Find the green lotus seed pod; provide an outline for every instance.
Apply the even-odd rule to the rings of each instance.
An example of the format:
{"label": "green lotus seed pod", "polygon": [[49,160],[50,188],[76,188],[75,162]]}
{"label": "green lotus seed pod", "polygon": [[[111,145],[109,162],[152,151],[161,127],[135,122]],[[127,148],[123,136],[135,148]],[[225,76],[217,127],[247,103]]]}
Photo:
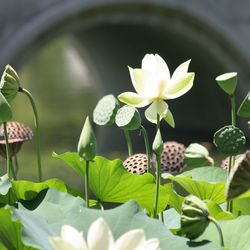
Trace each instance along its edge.
{"label": "green lotus seed pod", "polygon": [[12,101],[16,96],[20,87],[20,80],[15,70],[9,65],[8,64],[5,68],[5,69],[1,78],[0,87],[0,89],[2,93],[8,102]]}
{"label": "green lotus seed pod", "polygon": [[242,151],[246,142],[246,139],[243,132],[238,128],[232,125],[229,125],[224,127],[217,131],[214,135],[214,141],[213,141],[215,145],[219,151],[228,155],[236,155]]}
{"label": "green lotus seed pod", "polygon": [[190,239],[194,239],[200,236],[205,230],[209,223],[209,211],[205,203],[198,198],[192,195],[188,195],[185,199],[182,206],[181,225],[181,231],[183,235]]}
{"label": "green lotus seed pod", "polygon": [[86,160],[91,160],[95,157],[96,153],[96,140],[95,135],[92,128],[91,124],[88,117],[87,117],[81,133],[78,145],[78,154],[83,158]]}
{"label": "green lotus seed pod", "polygon": [[0,93],[0,122],[5,122],[9,121],[12,117],[12,113],[11,108],[9,104],[1,92]]}
{"label": "green lotus seed pod", "polygon": [[107,95],[100,99],[95,108],[93,114],[93,119],[95,123],[102,126],[103,125],[111,125],[113,124],[115,120],[115,116],[119,107],[119,103],[115,97],[111,94],[109,95]]}
{"label": "green lotus seed pod", "polygon": [[155,154],[157,155],[161,155],[163,150],[163,142],[161,134],[160,129],[158,129],[154,140],[153,143],[152,148]]}
{"label": "green lotus seed pod", "polygon": [[246,117],[246,118],[250,117],[250,90],[249,92],[243,101],[238,110],[237,113],[240,117]]}
{"label": "green lotus seed pod", "polygon": [[216,80],[218,84],[227,94],[232,95],[235,91],[237,84],[237,73],[235,72],[229,72],[231,73],[226,73],[221,75],[217,77],[216,76]]}
{"label": "green lotus seed pod", "polygon": [[250,188],[250,150],[244,154],[236,161],[232,171],[231,172],[228,179],[227,186],[227,199],[233,199],[249,190]]}
{"label": "green lotus seed pod", "polygon": [[125,130],[134,130],[138,129],[141,125],[141,118],[139,113],[137,109],[131,106],[127,105],[125,105],[118,110],[115,118],[115,122],[117,126]]}

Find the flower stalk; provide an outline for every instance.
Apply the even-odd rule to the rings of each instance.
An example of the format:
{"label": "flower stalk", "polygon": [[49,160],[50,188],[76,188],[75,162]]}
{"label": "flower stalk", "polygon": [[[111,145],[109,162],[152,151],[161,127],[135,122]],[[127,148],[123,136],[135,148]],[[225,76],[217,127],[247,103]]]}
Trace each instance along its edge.
{"label": "flower stalk", "polygon": [[89,208],[89,195],[88,191],[89,183],[89,162],[91,161],[87,160],[86,161],[86,166],[85,181],[85,197],[86,207]]}
{"label": "flower stalk", "polygon": [[143,135],[145,147],[147,156],[147,167],[148,165],[147,172],[150,173],[151,173],[151,154],[150,149],[148,136],[145,128],[141,125],[141,128],[140,129]]}
{"label": "flower stalk", "polygon": [[217,219],[212,218],[214,217],[209,216],[208,218],[210,221],[211,222],[215,225],[218,231],[220,239],[220,244],[223,249],[224,247],[224,241],[223,234],[221,228],[219,224],[216,220]]}
{"label": "flower stalk", "polygon": [[12,163],[11,164],[10,149],[8,139],[7,122],[3,122],[4,130],[4,135],[6,143],[5,146],[6,144],[6,154],[7,170],[7,174],[10,180],[11,179],[16,179],[15,176],[15,174]]}
{"label": "flower stalk", "polygon": [[128,154],[128,156],[131,156],[133,153],[132,141],[130,136],[129,131],[124,129],[124,133],[127,144]]}
{"label": "flower stalk", "polygon": [[37,155],[38,173],[38,177],[39,181],[42,181],[42,169],[41,162],[40,145],[40,127],[38,114],[36,106],[32,95],[29,91],[24,88],[20,87],[19,90],[21,92],[25,94],[28,98],[31,104],[33,110],[35,123],[36,135],[36,139]]}

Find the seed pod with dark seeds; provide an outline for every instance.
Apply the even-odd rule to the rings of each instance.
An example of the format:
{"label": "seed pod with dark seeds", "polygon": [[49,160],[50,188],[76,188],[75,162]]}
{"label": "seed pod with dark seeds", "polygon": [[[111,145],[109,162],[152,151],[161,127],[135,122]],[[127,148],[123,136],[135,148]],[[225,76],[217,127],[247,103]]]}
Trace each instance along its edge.
{"label": "seed pod with dark seeds", "polygon": [[[220,165],[220,167],[226,170],[230,169],[229,168],[229,157],[227,157],[223,160],[222,161]],[[235,156],[235,162],[237,162],[246,154],[244,153],[245,154],[240,154]]]}
{"label": "seed pod with dark seeds", "polygon": [[[184,159],[185,146],[183,144],[173,141],[168,141],[170,142],[165,142],[163,145],[163,151],[161,155],[161,169],[162,173],[178,173],[182,171],[186,166]],[[156,160],[155,155],[153,155],[153,163]]]}
{"label": "seed pod with dark seeds", "polygon": [[[26,140],[31,140],[33,136],[33,133],[31,129],[23,124],[15,121],[10,121],[12,122],[7,122],[8,140],[10,148],[10,157],[11,157],[17,154],[21,148],[23,142],[28,141]],[[4,128],[2,124],[0,127],[0,155],[6,158],[6,148],[5,144],[6,144],[4,137]]]}
{"label": "seed pod with dark seeds", "polygon": [[123,163],[124,167],[126,168],[128,172],[136,174],[143,174],[147,172],[148,165],[147,156],[146,154],[138,153],[140,154],[135,154],[127,158]]}
{"label": "seed pod with dark seeds", "polygon": [[250,150],[248,150],[241,158],[236,161],[232,171],[231,172],[228,179],[227,186],[227,199],[233,199],[237,197],[245,192],[250,189]]}
{"label": "seed pod with dark seeds", "polygon": [[246,142],[246,139],[243,132],[238,128],[232,125],[229,125],[224,127],[217,131],[214,135],[214,143],[218,150],[221,152],[231,156],[236,155],[242,151]]}

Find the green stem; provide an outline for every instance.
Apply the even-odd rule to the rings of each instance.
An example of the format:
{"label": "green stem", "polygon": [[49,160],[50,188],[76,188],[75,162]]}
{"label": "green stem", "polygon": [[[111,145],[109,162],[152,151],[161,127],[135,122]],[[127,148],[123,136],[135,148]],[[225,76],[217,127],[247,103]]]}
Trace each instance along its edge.
{"label": "green stem", "polygon": [[149,141],[147,133],[145,128],[141,125],[141,130],[144,138],[145,148],[146,148],[147,160],[148,163],[146,164],[148,165],[147,172],[150,173],[151,173],[151,155]]}
{"label": "green stem", "polygon": [[211,222],[214,223],[214,224],[216,227],[218,231],[220,239],[220,243],[221,247],[225,248],[224,247],[224,243],[223,234],[220,226],[218,222],[213,218],[209,216],[210,217],[208,217]]}
{"label": "green stem", "polygon": [[37,109],[34,101],[33,97],[29,91],[24,88],[22,88],[20,87],[19,91],[25,94],[29,99],[32,106],[33,112],[34,112],[34,116],[36,132],[36,137],[37,155],[38,173],[39,182],[40,181],[42,181],[42,171],[41,162],[40,145],[40,127],[38,115]]}
{"label": "green stem", "polygon": [[85,197],[86,207],[89,208],[89,198],[88,189],[89,183],[88,185],[89,173],[89,160],[86,160],[86,166],[85,181]]}
{"label": "green stem", "polygon": [[160,155],[156,155],[156,162],[157,160],[156,169],[156,186],[155,197],[154,208],[153,217],[156,218],[157,218],[158,201],[159,197],[159,193],[160,179],[161,176],[160,175],[161,159]]}
{"label": "green stem", "polygon": [[236,126],[236,109],[235,100],[235,96],[234,94],[230,96],[231,102],[231,121],[233,126]]}
{"label": "green stem", "polygon": [[128,150],[128,154],[130,157],[133,153],[131,152],[133,151],[132,148],[132,142],[130,137],[129,132],[128,130],[124,130],[124,133],[127,144]]}
{"label": "green stem", "polygon": [[[155,197],[154,212],[153,214],[154,218],[157,218],[158,200],[159,200],[159,190],[161,179],[161,155],[156,154],[156,188]],[[157,132],[159,128],[160,130],[160,117],[158,113],[157,115],[157,124],[156,126],[157,130],[156,130]],[[161,217],[162,218],[163,214]]]}
{"label": "green stem", "polygon": [[14,156],[15,168],[15,173],[16,177],[19,169],[19,165],[18,162],[17,155]]}
{"label": "green stem", "polygon": [[9,145],[8,138],[7,123],[5,122],[3,122],[4,131],[4,135],[6,148],[6,156],[7,170],[7,174],[9,179],[12,179],[13,177],[11,169],[10,158],[10,150]]}
{"label": "green stem", "polygon": [[16,175],[13,165],[12,159],[10,156],[10,169],[14,180],[16,180]]}
{"label": "green stem", "polygon": [[[231,124],[234,126],[236,126],[236,109],[235,100],[235,96],[233,93],[231,96],[230,94],[231,106]],[[233,169],[234,164],[235,162],[235,158],[234,156],[230,156],[229,158],[229,162],[228,175],[229,177],[229,175]],[[233,201],[231,200],[229,201],[227,201],[227,211],[228,211],[232,213],[233,207]]]}

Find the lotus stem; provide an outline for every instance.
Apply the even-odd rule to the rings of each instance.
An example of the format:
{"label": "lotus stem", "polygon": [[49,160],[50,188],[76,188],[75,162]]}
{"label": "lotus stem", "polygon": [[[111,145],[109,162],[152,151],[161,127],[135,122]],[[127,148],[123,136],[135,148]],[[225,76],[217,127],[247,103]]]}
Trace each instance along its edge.
{"label": "lotus stem", "polygon": [[208,218],[213,224],[214,222],[214,224],[216,227],[218,231],[220,239],[220,244],[223,249],[224,247],[224,240],[222,231],[220,226],[218,222],[214,218],[209,216]]}
{"label": "lotus stem", "polygon": [[35,104],[34,99],[32,95],[29,91],[24,88],[22,88],[20,87],[19,91],[25,94],[29,99],[32,106],[33,111],[34,115],[35,124],[36,132],[36,139],[37,155],[38,173],[38,178],[41,183],[42,180],[42,169],[41,162],[40,145],[40,127],[38,115],[37,109]]}
{"label": "lotus stem", "polygon": [[155,218],[159,217],[157,215],[158,206],[159,194],[160,178],[160,172],[161,160],[160,155],[156,155],[156,163],[157,161],[156,168],[156,186],[155,199],[154,208],[153,217]]}
{"label": "lotus stem", "polygon": [[141,125],[141,129],[144,139],[145,146],[147,157],[147,166],[148,164],[147,172],[150,173],[151,173],[151,155],[149,141],[147,133],[145,128]]}
{"label": "lotus stem", "polygon": [[131,136],[130,138],[129,131],[128,130],[124,130],[124,133],[127,144],[128,151],[128,155],[131,156],[133,154],[132,145]]}
{"label": "lotus stem", "polygon": [[[231,94],[233,95],[230,95],[231,105],[231,124],[234,126],[236,126],[236,111],[235,98],[235,94]],[[235,158],[234,156],[230,156],[229,159],[228,176],[233,169],[234,164],[235,162]],[[228,201],[227,204],[227,211],[231,212],[232,214],[233,206],[233,201]]]}
{"label": "lotus stem", "polygon": [[89,195],[88,191],[89,183],[89,160],[86,160],[86,166],[85,181],[85,197],[86,207],[89,208]]}
{"label": "lotus stem", "polygon": [[10,149],[8,139],[8,133],[7,126],[7,122],[3,122],[4,131],[4,135],[6,148],[6,156],[7,170],[7,174],[9,179],[13,179],[14,178],[15,180],[15,175],[12,164],[11,165]]}
{"label": "lotus stem", "polygon": [[[159,196],[159,190],[161,179],[161,155],[157,154],[156,155],[156,185],[155,200],[153,216],[155,218],[159,217],[157,215],[158,206]],[[157,120],[156,130],[157,132],[160,127],[160,117],[158,113],[157,115]],[[162,215],[161,218],[162,220]]]}
{"label": "lotus stem", "polygon": [[15,169],[15,173],[16,177],[19,169],[19,167],[17,155],[14,155]]}

